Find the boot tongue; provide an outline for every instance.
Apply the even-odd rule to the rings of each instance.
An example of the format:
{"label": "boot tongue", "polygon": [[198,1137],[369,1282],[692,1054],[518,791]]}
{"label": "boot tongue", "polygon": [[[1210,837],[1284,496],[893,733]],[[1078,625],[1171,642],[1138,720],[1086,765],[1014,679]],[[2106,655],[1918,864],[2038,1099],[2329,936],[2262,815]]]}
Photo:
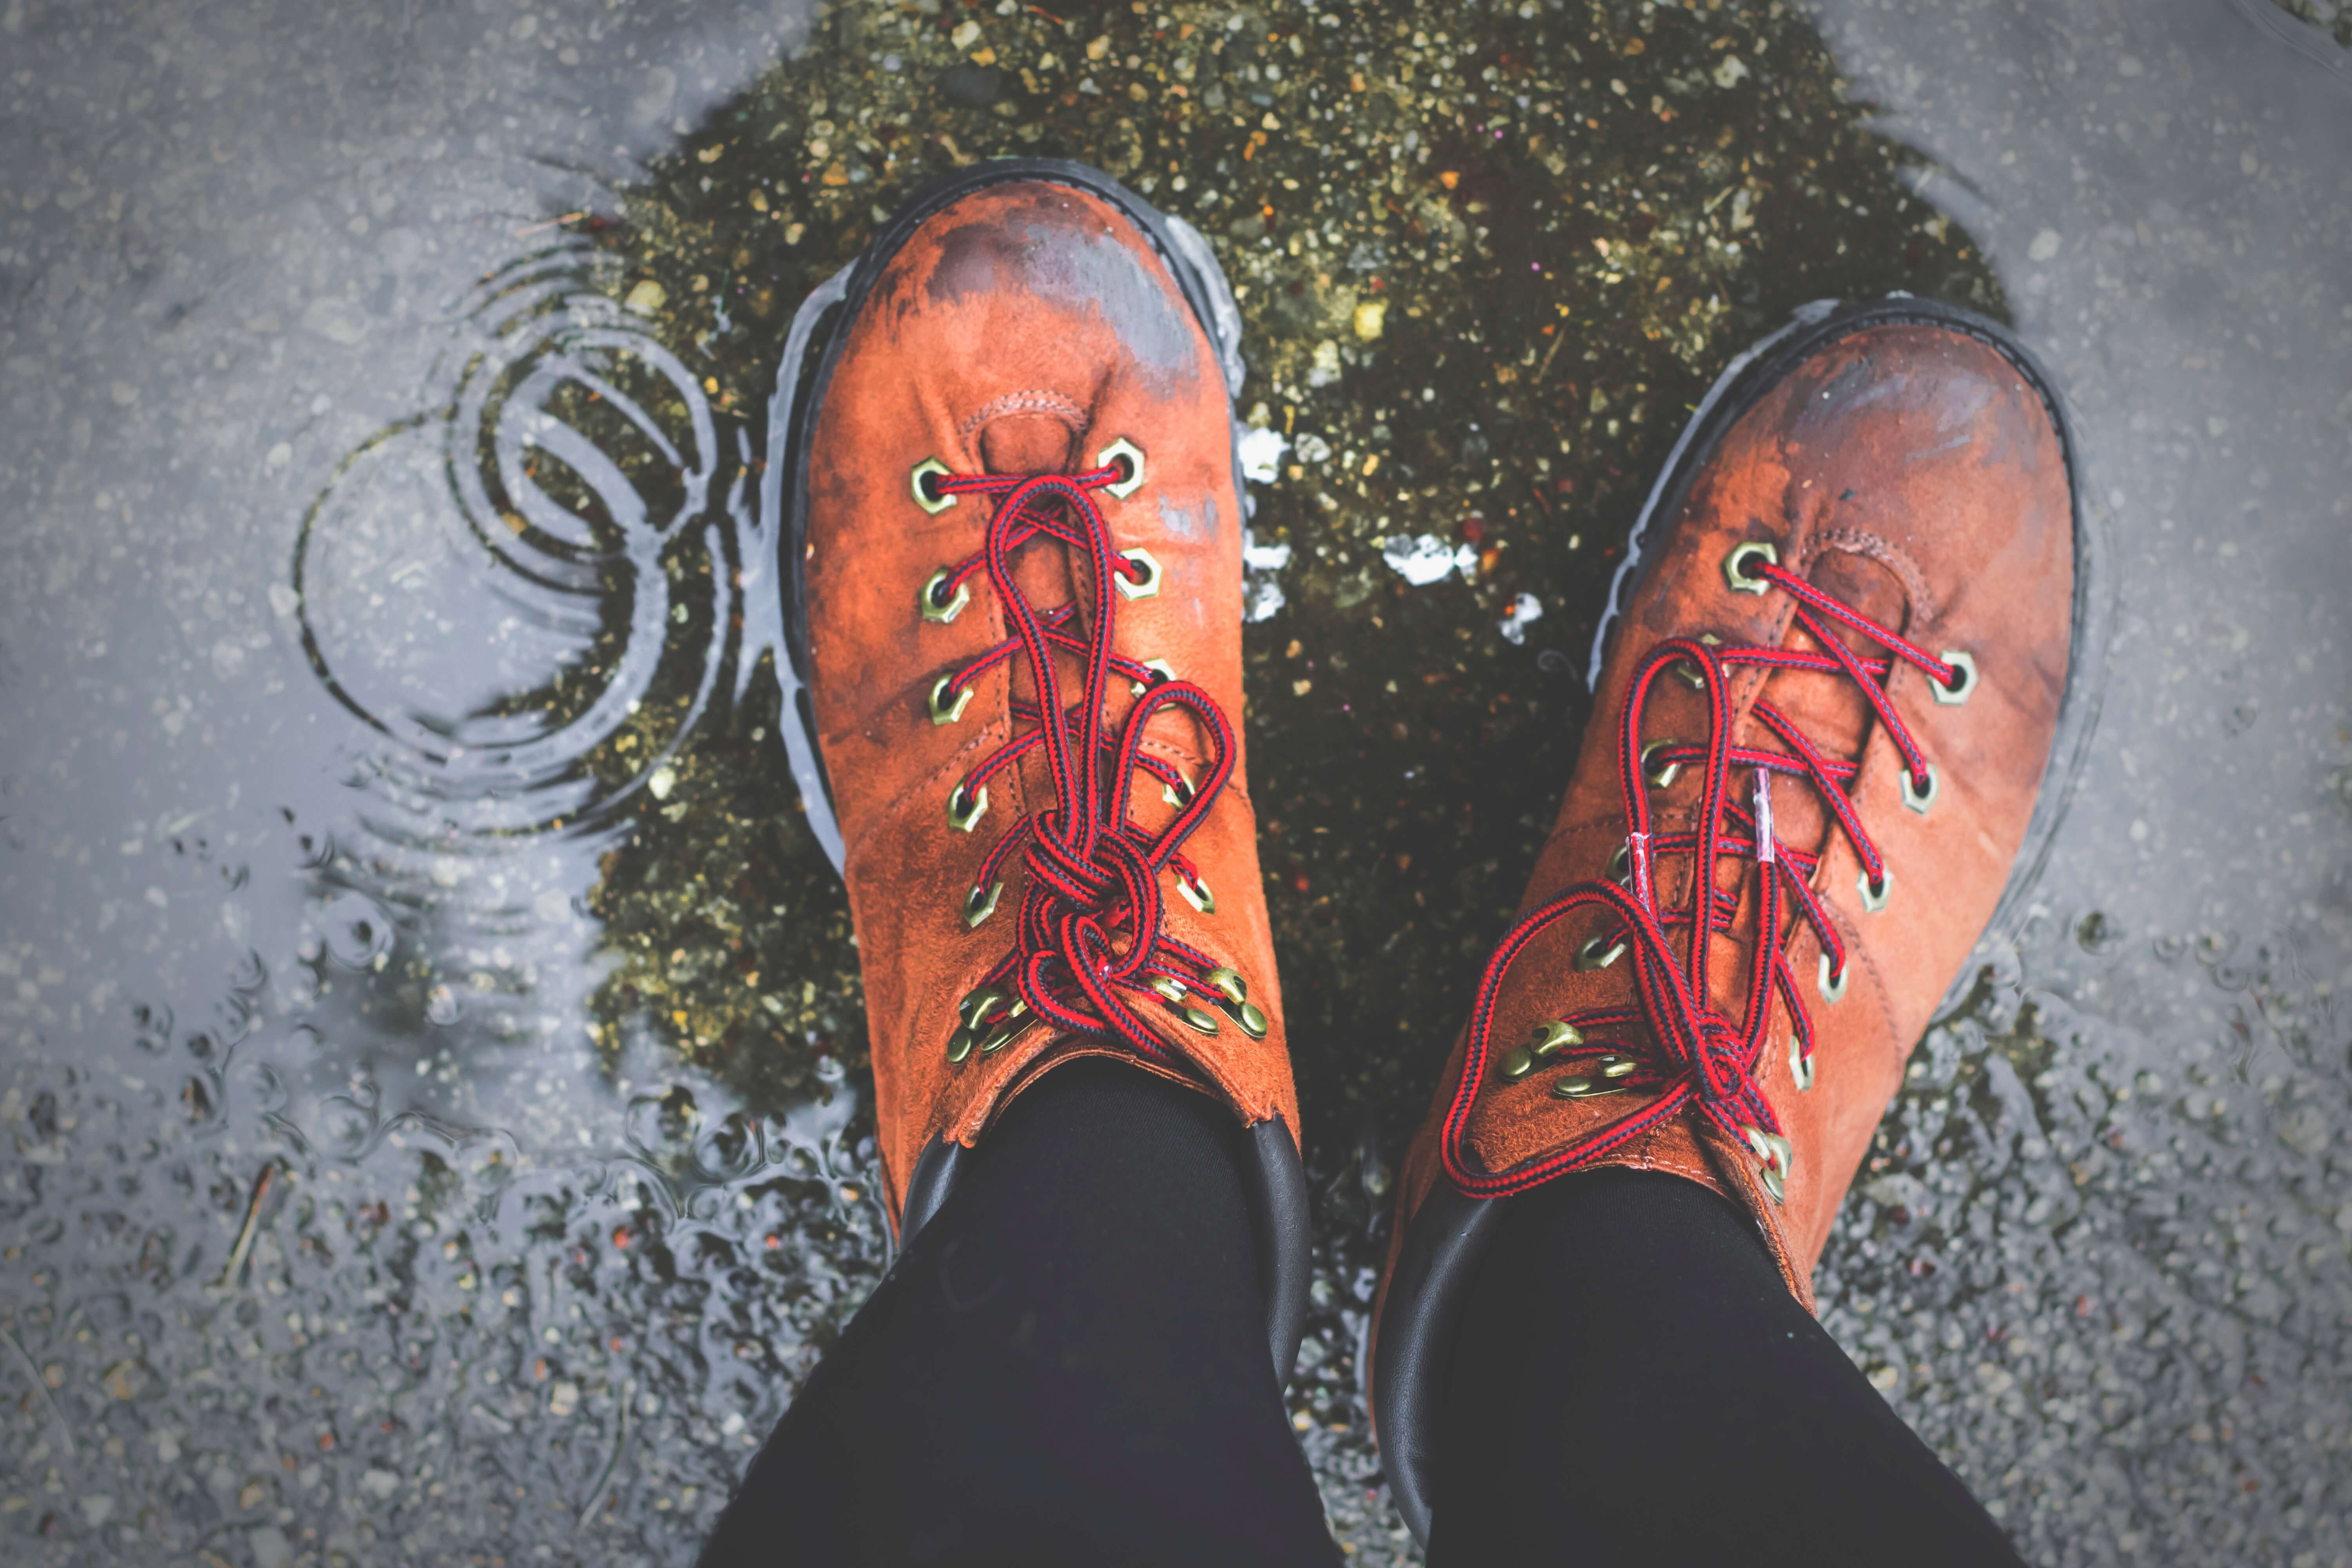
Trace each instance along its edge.
{"label": "boot tongue", "polygon": [[[1870,557],[1830,549],[1818,554],[1807,577],[1812,585],[1835,597],[1851,609],[1892,631],[1903,632],[1909,609],[1903,588],[1894,574]],[[1867,658],[1884,653],[1878,646],[1858,634],[1848,632],[1843,634],[1850,649]]]}
{"label": "boot tongue", "polygon": [[[1071,468],[1076,439],[1067,422],[1046,414],[1007,414],[991,419],[978,434],[975,446],[985,472],[1000,476],[1068,472]],[[1012,559],[1013,580],[1031,605],[1042,613],[1076,599],[1083,572],[1074,570],[1067,552],[1053,540],[1036,540],[1020,549]],[[1024,664],[1016,660],[1013,689],[1024,699],[1034,698]],[[1065,702],[1075,697],[1076,665],[1065,659],[1062,674],[1074,687],[1064,693]]]}
{"label": "boot tongue", "polygon": [[1071,462],[1075,442],[1070,426],[1060,418],[1046,415],[1005,415],[991,420],[979,434],[978,450],[987,472],[997,475],[1029,475],[1066,471]]}

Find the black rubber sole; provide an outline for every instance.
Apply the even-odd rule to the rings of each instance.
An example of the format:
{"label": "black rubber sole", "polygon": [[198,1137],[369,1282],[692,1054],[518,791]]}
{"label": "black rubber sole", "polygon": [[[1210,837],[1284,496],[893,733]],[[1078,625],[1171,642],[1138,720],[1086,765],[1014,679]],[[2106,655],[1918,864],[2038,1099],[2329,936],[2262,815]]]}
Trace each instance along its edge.
{"label": "black rubber sole", "polygon": [[[2052,753],[2018,860],[1979,943],[2013,935],[2079,776],[2104,695],[2112,606],[2104,526],[2082,492],[2077,449],[2063,397],[2036,358],[2005,328],[1965,310],[1902,294],[1856,306],[1824,300],[1801,308],[1790,322],[1732,360],[1687,422],[1635,521],[1594,639],[1587,683],[1596,689],[1611,635],[1654,560],[1646,551],[1654,528],[1670,525],[1726,434],[1790,368],[1831,342],[1873,327],[1914,322],[1935,325],[1979,339],[2004,355],[2042,399],[2061,439],[2074,505],[2074,576],[2069,678]],[[1473,1200],[1442,1177],[1413,1217],[1400,1251],[1367,1377],[1384,1471],[1398,1510],[1417,1538],[1426,1544],[1432,1518],[1434,1434],[1448,1370],[1452,1336],[1467,1283],[1507,1200]],[[1939,1014],[1973,985],[1976,964],[1958,975]]]}

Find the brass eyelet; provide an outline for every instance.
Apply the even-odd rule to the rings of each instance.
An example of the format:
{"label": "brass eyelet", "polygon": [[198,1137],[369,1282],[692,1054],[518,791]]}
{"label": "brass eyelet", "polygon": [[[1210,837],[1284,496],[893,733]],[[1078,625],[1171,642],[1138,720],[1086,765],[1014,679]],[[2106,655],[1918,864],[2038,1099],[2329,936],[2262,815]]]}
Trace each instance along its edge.
{"label": "brass eyelet", "polygon": [[1630,841],[1622,844],[1612,853],[1607,868],[1608,878],[1612,882],[1631,889],[1632,858]]}
{"label": "brass eyelet", "polygon": [[1154,978],[1149,982],[1150,988],[1169,1002],[1181,1006],[1187,1004],[1190,992],[1183,983],[1171,976],[1161,975]]}
{"label": "brass eyelet", "polygon": [[1213,1037],[1220,1031],[1216,1015],[1200,1007],[1188,1005],[1178,1010],[1178,1016],[1192,1028],[1202,1035]]}
{"label": "brass eyelet", "polygon": [[1118,552],[1122,558],[1143,569],[1144,578],[1140,584],[1132,581],[1126,573],[1114,573],[1113,581],[1118,595],[1130,601],[1154,597],[1160,593],[1163,576],[1162,567],[1147,549],[1137,547]]}
{"label": "brass eyelet", "polygon": [[1197,792],[1194,786],[1180,773],[1174,784],[1163,782],[1162,795],[1167,804],[1180,809],[1188,806],[1195,796]]}
{"label": "brass eyelet", "polygon": [[1832,971],[1830,955],[1824,952],[1818,954],[1817,990],[1826,1003],[1834,1005],[1841,1001],[1846,994],[1852,976],[1843,969]]}
{"label": "brass eyelet", "polygon": [[969,994],[959,1007],[965,1023],[959,1035],[967,1038],[961,1058],[954,1054],[959,1041],[950,1040],[950,1061],[959,1061],[969,1056],[975,1046],[981,1055],[993,1055],[1027,1030],[1035,1022],[1024,1002],[995,986],[982,986]]}
{"label": "brass eyelet", "polygon": [[1633,1058],[1611,1055],[1605,1055],[1597,1059],[1597,1068],[1603,1079],[1612,1080],[1630,1076],[1637,1069],[1638,1064]]}
{"label": "brass eyelet", "polygon": [[1978,668],[1971,655],[1964,650],[1946,649],[1939,656],[1943,662],[1953,666],[1965,676],[1958,688],[1948,686],[1944,681],[1931,679],[1931,688],[1935,700],[1938,705],[1958,706],[1964,704],[1973,693],[1979,681]]}
{"label": "brass eyelet", "polygon": [[950,578],[950,573],[943,567],[928,580],[919,594],[919,605],[922,617],[926,621],[940,624],[951,623],[971,602],[969,584],[958,583],[952,598],[943,602],[937,595]]}
{"label": "brass eyelet", "polygon": [[946,1059],[952,1065],[960,1065],[970,1058],[978,1042],[978,1037],[970,1028],[959,1026],[950,1037],[946,1049]]}
{"label": "brass eyelet", "polygon": [[1794,1087],[1801,1091],[1808,1090],[1812,1087],[1815,1077],[1813,1061],[1802,1052],[1801,1044],[1792,1035],[1789,1049],[1789,1058]]}
{"label": "brass eyelet", "polygon": [[1684,763],[1679,761],[1664,763],[1653,768],[1652,759],[1659,752],[1665,749],[1683,746],[1691,743],[1676,738],[1664,738],[1645,743],[1640,756],[1640,766],[1645,779],[1652,787],[1662,789],[1670,787],[1678,776]]}
{"label": "brass eyelet", "polygon": [[1864,910],[1868,912],[1879,912],[1885,908],[1891,894],[1891,874],[1883,869],[1880,879],[1874,886],[1866,869],[1858,874],[1857,884]]}
{"label": "brass eyelet", "polygon": [[1621,940],[1602,950],[1607,938],[1596,935],[1580,945],[1576,954],[1575,968],[1580,972],[1591,972],[1607,968],[1618,961],[1627,950],[1627,943]]}
{"label": "brass eyelet", "polygon": [[959,1004],[959,1015],[967,1027],[976,1030],[995,1020],[1000,1009],[1004,1008],[1013,999],[1000,988],[992,985],[983,985],[968,994]]}
{"label": "brass eyelet", "polygon": [[943,676],[932,688],[928,705],[930,721],[936,726],[956,723],[975,694],[973,689],[967,687],[956,691],[950,704],[943,706],[942,699],[949,691],[952,678]]}
{"label": "brass eyelet", "polygon": [[1706,675],[1694,661],[1686,658],[1675,661],[1670,668],[1670,672],[1694,690],[1704,691],[1706,688]]}
{"label": "brass eyelet", "polygon": [[956,495],[933,493],[925,484],[926,479],[934,476],[946,477],[951,472],[941,460],[933,456],[914,466],[910,474],[910,488],[916,503],[927,513],[935,515],[957,504],[960,498]]}
{"label": "brass eyelet", "polygon": [[1747,1140],[1760,1162],[1760,1176],[1767,1192],[1777,1205],[1785,1203],[1786,1182],[1793,1168],[1793,1148],[1787,1138],[1750,1127],[1746,1130]]}
{"label": "brass eyelet", "polygon": [[961,783],[951,793],[947,804],[947,814],[950,826],[961,832],[971,832],[988,807],[989,800],[988,791],[984,785],[969,797]]}
{"label": "brass eyelet", "polygon": [[1004,889],[1004,883],[1000,879],[985,889],[976,887],[969,891],[963,906],[963,918],[968,929],[975,929],[994,912]]}
{"label": "brass eyelet", "polygon": [[[1145,668],[1159,678],[1160,682],[1176,679],[1174,668],[1165,659],[1152,658],[1142,662]],[[1130,681],[1130,694],[1139,698],[1145,694],[1151,687],[1141,681]]]}
{"label": "brass eyelet", "polygon": [[1629,1086],[1583,1076],[1563,1077],[1555,1082],[1551,1091],[1557,1098],[1577,1100],[1598,1098],[1627,1092]]}
{"label": "brass eyelet", "polygon": [[1097,453],[1096,463],[1097,468],[1108,467],[1122,458],[1128,464],[1127,478],[1103,487],[1109,495],[1123,500],[1134,493],[1144,482],[1145,455],[1142,449],[1126,437],[1120,437]]}
{"label": "brass eyelet", "polygon": [[1734,592],[1762,595],[1771,587],[1768,580],[1748,575],[1743,569],[1748,560],[1759,557],[1769,563],[1778,565],[1777,547],[1769,542],[1749,541],[1735,545],[1723,561],[1723,574]]}
{"label": "brass eyelet", "polygon": [[1916,791],[1907,767],[1899,772],[1898,779],[1903,805],[1913,812],[1926,816],[1938,795],[1940,782],[1937,768],[1931,763],[1927,767],[1927,782],[1924,791]]}
{"label": "brass eyelet", "polygon": [[1555,1020],[1539,1023],[1533,1027],[1527,1047],[1536,1058],[1548,1058],[1565,1048],[1584,1044],[1584,1037],[1578,1027]]}
{"label": "brass eyelet", "polygon": [[1205,882],[1195,883],[1187,880],[1180,875],[1177,879],[1178,890],[1187,902],[1202,914],[1214,914],[1217,907],[1213,895]]}
{"label": "brass eyelet", "polygon": [[1229,967],[1219,966],[1203,976],[1203,983],[1221,998],[1223,1012],[1252,1039],[1264,1039],[1270,1027],[1270,1022],[1263,1010],[1248,1000],[1246,981],[1238,972]]}

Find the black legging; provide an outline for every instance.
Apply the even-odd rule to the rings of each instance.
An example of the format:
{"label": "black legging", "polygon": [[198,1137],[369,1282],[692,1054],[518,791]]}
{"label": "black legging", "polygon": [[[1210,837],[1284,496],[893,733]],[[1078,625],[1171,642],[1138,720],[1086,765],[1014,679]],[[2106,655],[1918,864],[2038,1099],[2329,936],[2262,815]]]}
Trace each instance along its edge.
{"label": "black legging", "polygon": [[[846,1329],[761,1450],[703,1553],[705,1568],[787,1564],[1298,1565],[1340,1562],[1268,1363],[1235,1124],[1206,1098],[1112,1063],[1083,1062],[1058,1069],[1017,1100],[968,1162],[955,1191]],[[1469,1294],[1444,1414],[1430,1562],[1437,1568],[1500,1564],[2016,1563],[1998,1529],[1788,1292],[1745,1221],[1713,1194],[1675,1177],[1604,1172],[1562,1179],[1515,1201]]]}

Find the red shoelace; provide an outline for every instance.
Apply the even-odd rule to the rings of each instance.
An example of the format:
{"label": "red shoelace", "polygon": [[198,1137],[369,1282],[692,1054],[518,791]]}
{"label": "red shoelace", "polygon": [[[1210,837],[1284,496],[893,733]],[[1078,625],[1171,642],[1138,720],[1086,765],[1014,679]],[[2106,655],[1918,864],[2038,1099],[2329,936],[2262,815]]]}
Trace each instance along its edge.
{"label": "red shoelace", "polygon": [[[931,695],[933,714],[955,710],[980,676],[1018,657],[1026,666],[1034,700],[1013,700],[1015,735],[964,776],[950,798],[950,821],[969,831],[985,809],[988,783],[1041,750],[1051,779],[1053,802],[1008,826],[981,865],[964,908],[975,928],[993,911],[1007,862],[1023,847],[1026,876],[1014,950],[971,995],[1001,994],[964,1020],[971,1030],[1027,1012],[1061,1030],[1116,1038],[1159,1062],[1181,1060],[1141,1009],[1184,1020],[1190,995],[1221,1008],[1234,1005],[1212,986],[1218,961],[1164,931],[1162,870],[1171,871],[1202,908],[1214,902],[1181,848],[1216,802],[1232,772],[1236,736],[1218,704],[1202,687],[1111,652],[1118,605],[1127,592],[1156,589],[1160,568],[1140,552],[1118,552],[1094,492],[1120,482],[1129,472],[1117,463],[1074,475],[933,475],[933,495],[996,497],[983,548],[931,581],[932,604],[945,607],[983,572],[1013,635],[951,671]],[[1091,615],[1074,603],[1040,611],[1013,579],[1015,552],[1039,539],[1058,542],[1093,586]],[[1150,721],[1171,708],[1188,711],[1209,742],[1210,765],[1198,783],[1143,747]],[[1156,834],[1135,824],[1129,810],[1138,773],[1156,778],[1180,814]],[[1116,679],[1142,689],[1116,731],[1106,721]],[[1076,700],[1065,703],[1066,660],[1082,671]]]}
{"label": "red shoelace", "polygon": [[[1820,989],[1833,1001],[1844,989],[1845,946],[1811,883],[1820,856],[1780,844],[1771,828],[1771,779],[1780,773],[1809,781],[1855,851],[1865,907],[1880,907],[1892,890],[1887,870],[1848,793],[1860,763],[1829,757],[1779,709],[1759,698],[1750,711],[1787,751],[1732,745],[1729,671],[1740,667],[1817,673],[1853,680],[1903,758],[1906,801],[1923,810],[1937,790],[1937,775],[1884,687],[1897,659],[1922,671],[1958,701],[1975,686],[1974,664],[1964,654],[1936,658],[1761,555],[1735,562],[1755,593],[1776,587],[1798,599],[1794,618],[1822,651],[1727,646],[1687,637],[1662,641],[1639,666],[1618,718],[1621,782],[1629,828],[1623,879],[1582,882],[1520,919],[1486,963],[1469,1022],[1464,1064],[1443,1130],[1442,1156],[1447,1174],[1466,1194],[1488,1198],[1519,1192],[1600,1159],[1696,1102],[1702,1111],[1756,1152],[1776,1200],[1781,1194],[1794,1155],[1757,1080],[1776,994],[1790,1014],[1792,1074],[1801,1089],[1811,1083],[1812,1023],[1788,963],[1785,913],[1792,903],[1822,947]],[[1511,964],[1529,944],[1566,919],[1591,909],[1606,913],[1600,931],[1579,949],[1579,968],[1601,969],[1631,952],[1636,1005],[1585,1011],[1561,1018],[1568,1038],[1546,1066],[1603,1060],[1612,1074],[1608,1089],[1652,1093],[1641,1107],[1534,1163],[1496,1173],[1474,1166],[1463,1152],[1464,1132],[1490,1066],[1496,1001]],[[1711,941],[1733,922],[1747,877],[1720,888],[1714,868],[1722,856],[1756,865],[1756,953],[1737,1017],[1717,1006],[1706,984]],[[1653,684],[1671,671],[1706,694],[1709,713],[1705,742],[1643,742],[1643,721]],[[1688,764],[1705,770],[1697,831],[1654,834],[1650,789]],[[1690,906],[1662,910],[1656,902],[1655,862],[1672,854],[1696,858]],[[1841,627],[1886,649],[1885,658],[1857,658],[1835,633]],[[1745,805],[1733,797],[1737,769],[1752,770],[1753,794]]]}

